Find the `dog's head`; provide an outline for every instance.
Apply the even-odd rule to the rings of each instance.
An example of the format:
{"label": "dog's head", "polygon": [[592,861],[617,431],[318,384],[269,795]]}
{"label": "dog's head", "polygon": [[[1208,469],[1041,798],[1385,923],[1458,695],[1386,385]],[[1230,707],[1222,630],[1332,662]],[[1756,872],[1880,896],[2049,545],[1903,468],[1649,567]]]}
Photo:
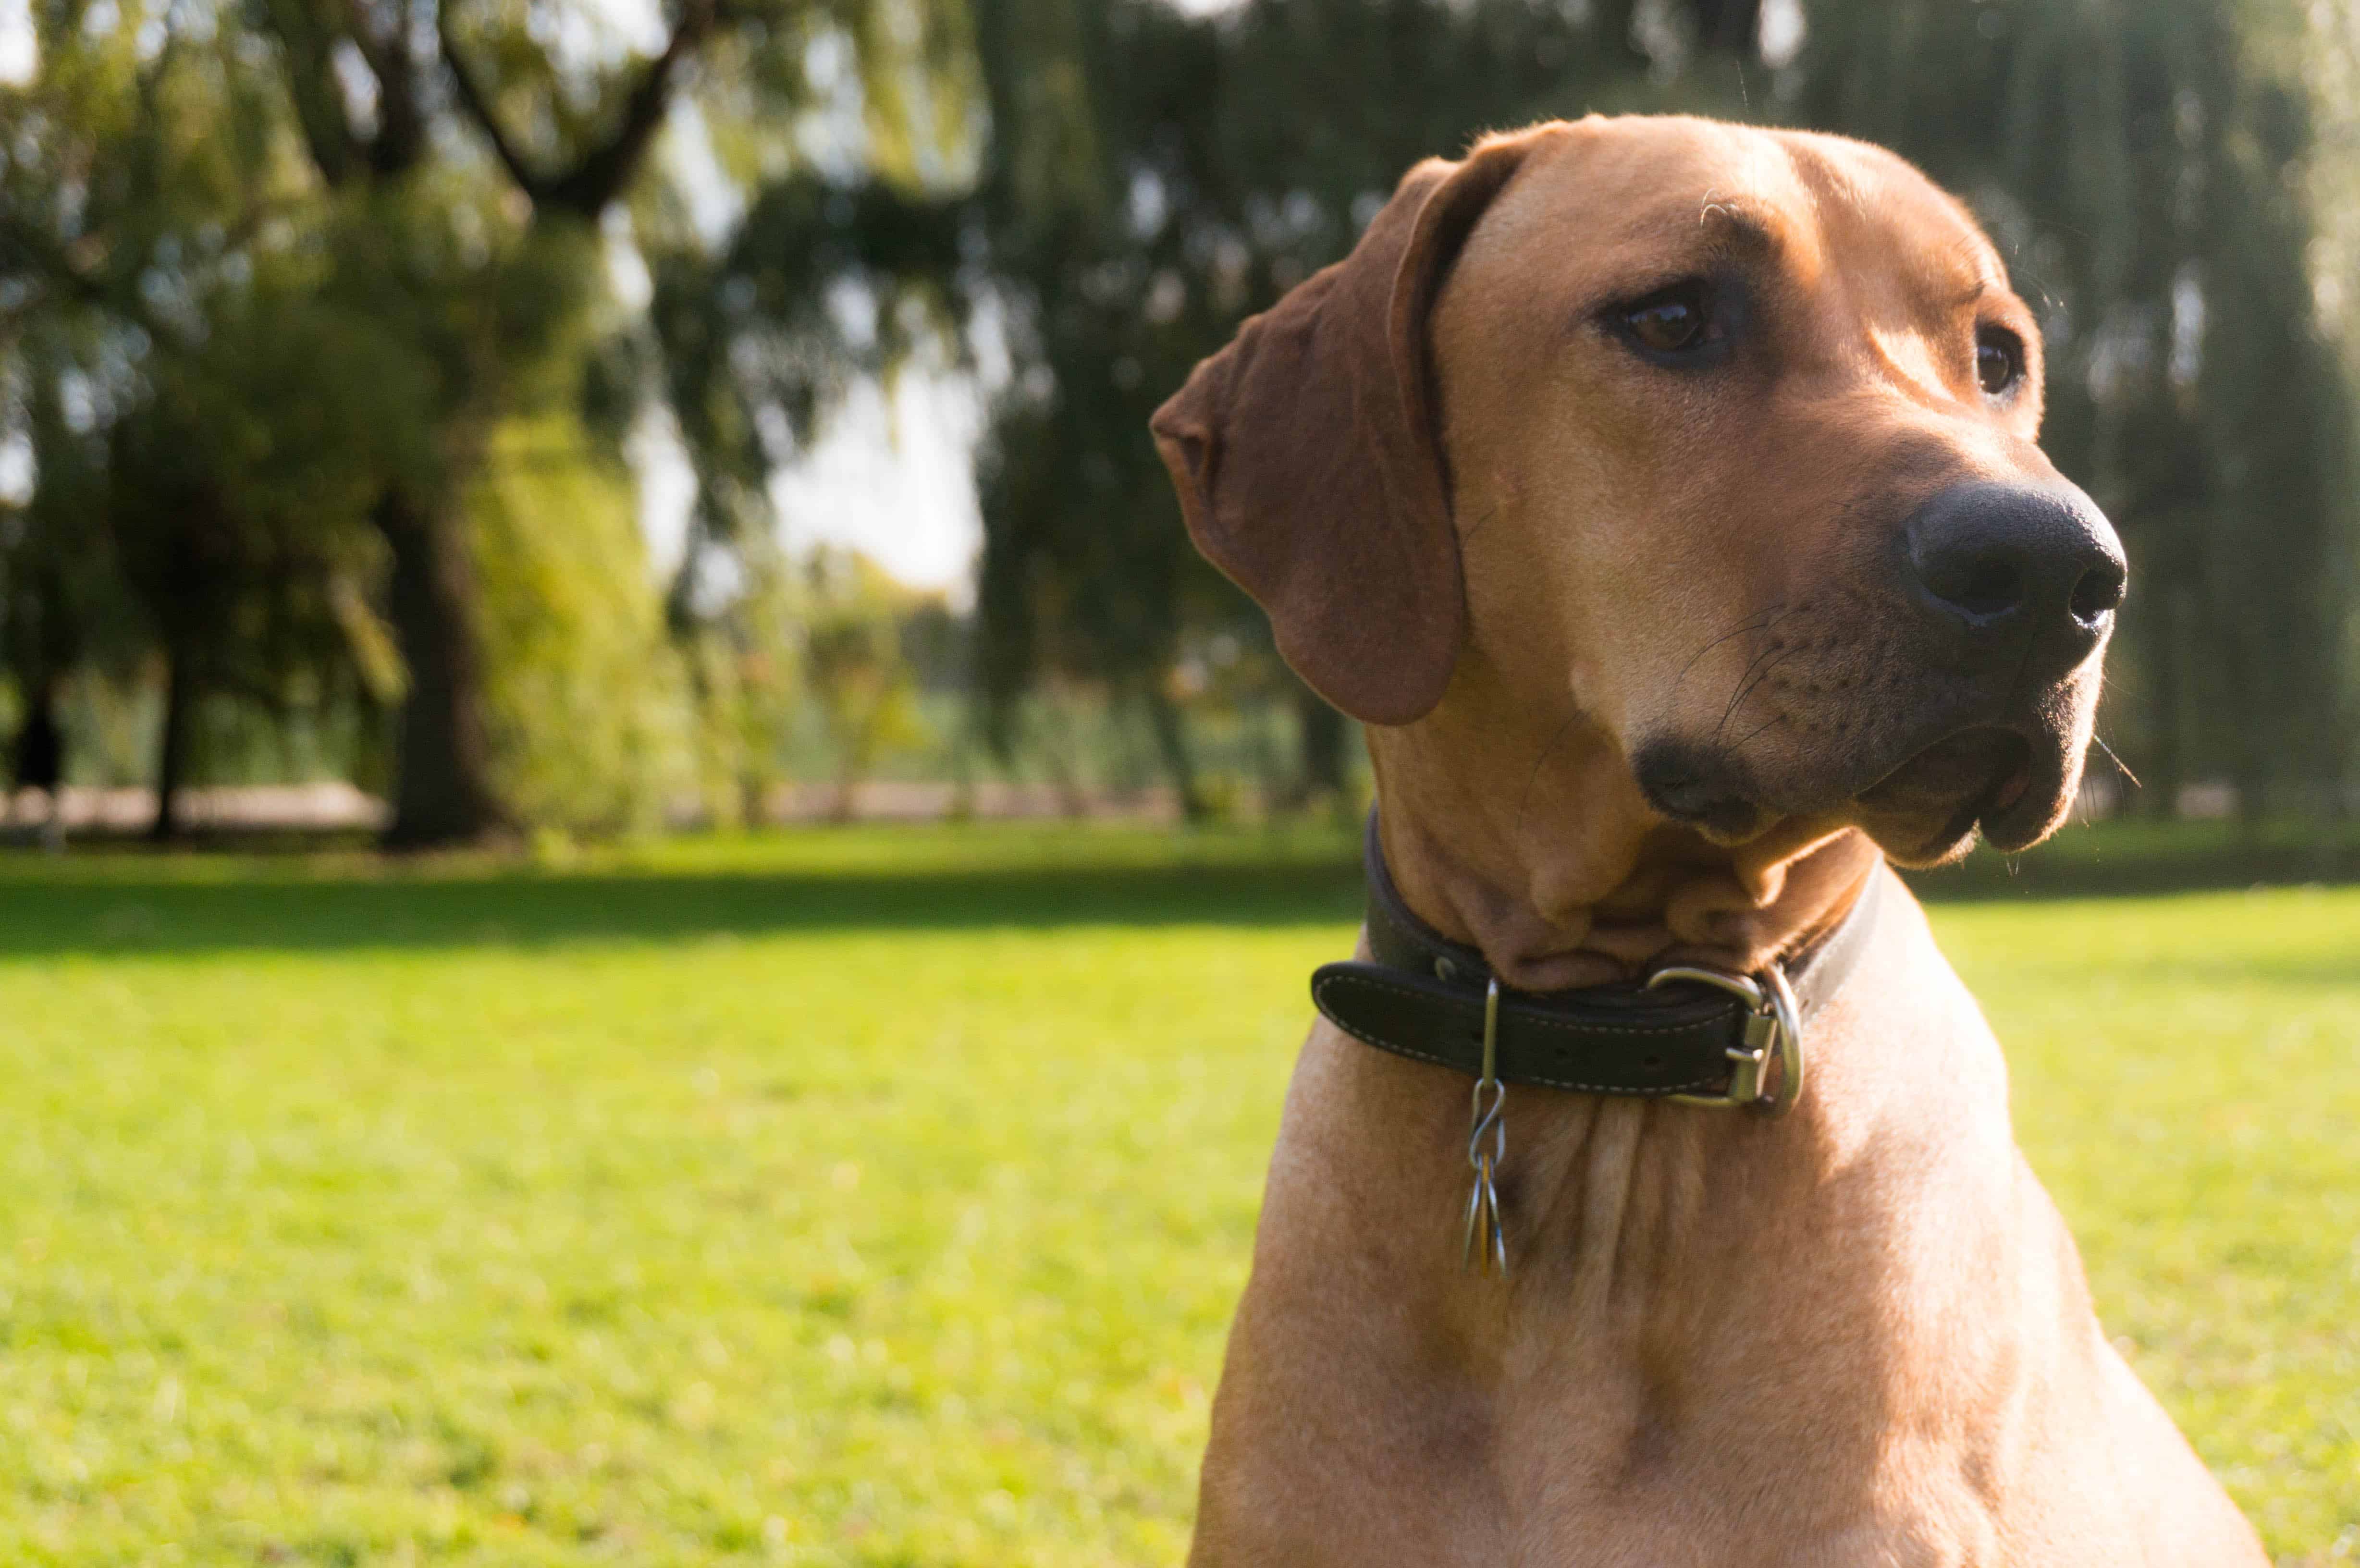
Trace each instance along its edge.
{"label": "dog's head", "polygon": [[1345,711],[1378,725],[1413,725],[1475,681],[1544,737],[1576,716],[1604,736],[1652,811],[1723,844],[1747,843],[1780,824],[1860,825],[1895,859],[1923,865],[1962,854],[1978,831],[2010,850],[2036,843],[2060,821],[2075,789],[2125,566],[2107,520],[2040,453],[2041,342],[1993,247],[1961,206],[1890,153],[1843,139],[1674,118],[1590,119],[1484,140],[1462,161],[1413,169],[1348,258],[1296,289],[1199,369],[1153,421],[1198,547],[1271,613],[1281,649],[1309,683]]}

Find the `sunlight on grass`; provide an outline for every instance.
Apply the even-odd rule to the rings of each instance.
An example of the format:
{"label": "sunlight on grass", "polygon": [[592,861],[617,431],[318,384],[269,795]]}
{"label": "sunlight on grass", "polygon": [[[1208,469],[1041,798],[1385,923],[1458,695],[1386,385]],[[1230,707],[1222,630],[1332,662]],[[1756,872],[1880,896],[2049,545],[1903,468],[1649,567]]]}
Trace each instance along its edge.
{"label": "sunlight on grass", "polygon": [[[1342,949],[1353,902],[1349,839],[1052,832],[912,855],[871,834],[803,834],[598,858],[565,874],[143,860],[0,870],[0,1561],[99,1565],[130,1562],[1172,1564],[1184,1553],[1203,1425],[1313,964]],[[2351,1040],[2360,1037],[2360,892],[2290,892],[1947,908],[1937,924],[2011,1048],[2023,1141],[2081,1236],[2109,1327],[2289,1560],[2360,1547],[2360,1149]]]}
{"label": "sunlight on grass", "polygon": [[1937,931],[2009,1050],[2019,1140],[2075,1230],[2106,1326],[2280,1554],[2360,1557],[2360,1138],[2355,1041],[2360,1041],[2360,889],[2282,891],[1936,910]]}

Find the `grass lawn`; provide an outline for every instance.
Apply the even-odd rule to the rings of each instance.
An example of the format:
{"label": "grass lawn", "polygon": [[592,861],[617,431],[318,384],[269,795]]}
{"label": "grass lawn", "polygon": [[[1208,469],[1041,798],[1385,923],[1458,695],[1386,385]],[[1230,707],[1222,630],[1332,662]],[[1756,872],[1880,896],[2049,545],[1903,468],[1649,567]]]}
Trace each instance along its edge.
{"label": "grass lawn", "polygon": [[[0,859],[0,1563],[798,1562],[872,1565],[1176,1563],[1185,1548],[1196,1454],[1312,966],[1347,942],[1357,882],[1334,836],[994,829],[821,833],[678,844],[551,870],[459,861],[394,872],[364,859]],[[1938,908],[1940,933],[2011,1048],[2021,1138],[2080,1236],[2109,1327],[2289,1563],[2360,1555],[2360,891],[2292,888],[2094,901],[2017,898]]]}

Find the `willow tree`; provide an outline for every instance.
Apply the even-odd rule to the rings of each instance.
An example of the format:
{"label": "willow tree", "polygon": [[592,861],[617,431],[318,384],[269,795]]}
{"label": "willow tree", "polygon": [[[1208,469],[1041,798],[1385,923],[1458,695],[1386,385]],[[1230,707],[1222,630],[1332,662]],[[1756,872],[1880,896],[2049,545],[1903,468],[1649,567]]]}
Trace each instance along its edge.
{"label": "willow tree", "polygon": [[1256,0],[1212,16],[1191,16],[1152,0],[990,0],[977,10],[992,126],[983,191],[988,261],[1017,369],[989,428],[981,472],[986,533],[979,594],[987,692],[998,713],[1044,670],[1096,678],[1142,708],[1185,800],[1188,753],[1167,678],[1191,628],[1252,648],[1299,714],[1307,783],[1338,782],[1344,751],[1342,721],[1277,664],[1261,620],[1188,547],[1167,482],[1144,432],[1152,408],[1250,314],[1347,250],[1404,170],[1423,157],[1455,151],[1489,126],[1642,102],[1738,113],[1758,63],[1756,4],[1536,5],[1513,0]]}
{"label": "willow tree", "polygon": [[[255,5],[48,0],[35,7],[38,67],[0,110],[40,158],[8,163],[0,259],[22,323],[75,343],[74,384],[105,390],[87,424],[106,428],[145,408],[175,439],[114,442],[122,460],[218,452],[215,421],[296,429],[311,409],[351,403],[348,384],[416,390],[384,419],[407,424],[395,463],[354,460],[350,471],[377,476],[365,511],[384,561],[371,596],[391,624],[402,664],[390,841],[412,845],[469,838],[517,817],[495,755],[477,513],[492,507],[507,530],[547,534],[561,555],[569,498],[626,489],[619,439],[640,395],[675,390],[664,378],[619,386],[614,345],[645,336],[609,266],[631,198],[640,219],[738,201],[736,179],[771,179],[831,159],[851,181],[896,149],[928,142],[947,23],[932,7],[856,0],[668,0],[649,9],[647,37],[619,31],[605,9],[518,0],[260,0]],[[268,278],[286,287],[281,302],[364,327],[311,364],[283,364],[267,385],[206,371],[214,397],[171,399]],[[235,573],[238,484],[193,459],[117,519],[127,529],[157,521],[182,572]],[[661,133],[693,103],[691,155],[661,168],[650,162]],[[835,154],[812,150],[850,121],[866,143]],[[670,203],[648,193],[650,169],[685,187]],[[830,280],[808,266],[793,275],[816,300]],[[157,170],[235,169],[192,184]],[[552,468],[583,477],[579,485],[531,485]],[[67,467],[37,460],[36,493]],[[176,93],[197,113],[152,114]]]}
{"label": "willow tree", "polygon": [[2050,450],[2120,520],[2137,565],[2103,731],[2169,810],[2184,780],[2230,776],[2250,812],[2340,800],[2349,787],[2355,685],[2354,393],[2360,365],[2360,147],[2352,9],[2289,0],[1815,0],[1778,8],[1774,63],[1759,5],[1644,3],[1557,8],[1499,0],[1260,0],[1198,20],[1146,1],[994,0],[978,10],[992,123],[984,205],[1019,370],[993,420],[983,465],[987,535],[980,592],[989,687],[1002,700],[1044,669],[1071,669],[1137,693],[1173,735],[1163,681],[1190,628],[1256,637],[1260,625],[1189,552],[1142,426],[1151,407],[1247,315],[1345,249],[1400,170],[1487,127],[1590,109],[1696,109],[1849,133],[1892,145],[1971,199],[2007,252],[2052,341]]}
{"label": "willow tree", "polygon": [[416,460],[399,444],[417,433],[423,387],[390,375],[402,357],[374,323],[319,309],[306,290],[271,279],[213,304],[202,340],[151,362],[141,395],[113,421],[106,441],[103,521],[115,571],[162,664],[162,714],[157,740],[155,839],[181,833],[180,791],[199,764],[200,724],[210,700],[232,699],[283,722],[291,707],[377,709],[399,696],[399,658],[366,600],[384,554],[368,524],[384,487]]}
{"label": "willow tree", "polygon": [[2334,648],[2335,685],[2329,691],[2327,752],[2320,766],[2332,782],[2329,808],[2349,815],[2360,805],[2360,7],[2313,5],[2292,14],[2281,12],[2264,45],[2269,63],[2289,82],[2300,82],[2309,113],[2311,149],[2300,173],[2310,237],[2305,249],[2314,308],[2313,325],[2329,348],[2343,397],[2326,411],[2341,422],[2327,434],[2340,459],[2326,488],[2335,516],[2322,590],[2332,604],[2326,632]]}
{"label": "willow tree", "polygon": [[625,196],[701,63],[757,111],[792,117],[809,97],[801,60],[820,32],[859,27],[862,16],[810,4],[683,0],[660,7],[661,37],[639,43],[606,37],[586,10],[555,15],[523,0],[268,0],[262,11],[320,186],[339,208],[337,270],[432,356],[437,394],[433,465],[388,485],[375,511],[392,559],[388,603],[410,670],[401,719],[391,840],[414,844],[473,836],[509,816],[490,768],[480,614],[463,499],[500,425],[576,395],[592,313],[604,295],[598,225]]}
{"label": "willow tree", "polygon": [[[27,463],[32,491],[0,534],[0,644],[23,705],[16,750],[18,781],[54,785],[64,765],[63,690],[78,670],[127,671],[158,648],[164,656],[167,767],[186,756],[187,717],[208,672],[226,676],[237,615],[213,595],[214,545],[253,566],[239,539],[200,522],[213,500],[238,491],[291,499],[307,485],[296,471],[321,453],[302,435],[349,397],[298,398],[278,431],[263,426],[273,357],[300,383],[315,382],[323,357],[355,368],[301,307],[242,314],[220,309],[233,295],[256,303],[268,294],[274,266],[254,243],[260,229],[280,226],[291,189],[271,130],[279,113],[269,74],[219,29],[171,27],[113,7],[36,6],[40,67],[29,82],[0,93],[0,131],[10,154],[0,167],[0,351],[5,351],[8,433]],[[316,491],[277,510],[281,544],[333,534],[337,511]],[[275,600],[264,618],[318,580],[256,567],[231,596]],[[383,472],[356,450],[334,450],[309,476]],[[374,449],[389,420],[376,412],[344,426]],[[180,398],[159,398],[158,367],[178,366]],[[379,374],[355,385],[363,397],[390,391],[399,380]],[[232,369],[257,396],[222,397]],[[290,355],[277,353],[295,336],[308,341]],[[256,465],[257,441],[276,455]]]}

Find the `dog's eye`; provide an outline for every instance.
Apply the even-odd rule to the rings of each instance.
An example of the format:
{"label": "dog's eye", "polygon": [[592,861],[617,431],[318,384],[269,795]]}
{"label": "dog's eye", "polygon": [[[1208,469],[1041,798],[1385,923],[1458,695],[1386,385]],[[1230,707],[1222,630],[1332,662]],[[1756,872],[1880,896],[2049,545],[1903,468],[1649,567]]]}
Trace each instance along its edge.
{"label": "dog's eye", "polygon": [[1691,279],[1677,283],[1622,309],[1623,325],[1641,346],[1660,354],[1676,355],[1691,353],[1716,340],[1721,334],[1714,320],[1710,294],[1703,279]]}
{"label": "dog's eye", "polygon": [[1978,329],[1976,343],[1976,368],[1979,384],[1986,396],[2003,397],[2020,380],[2024,370],[2024,345],[2016,334],[2005,327],[1987,324]]}

